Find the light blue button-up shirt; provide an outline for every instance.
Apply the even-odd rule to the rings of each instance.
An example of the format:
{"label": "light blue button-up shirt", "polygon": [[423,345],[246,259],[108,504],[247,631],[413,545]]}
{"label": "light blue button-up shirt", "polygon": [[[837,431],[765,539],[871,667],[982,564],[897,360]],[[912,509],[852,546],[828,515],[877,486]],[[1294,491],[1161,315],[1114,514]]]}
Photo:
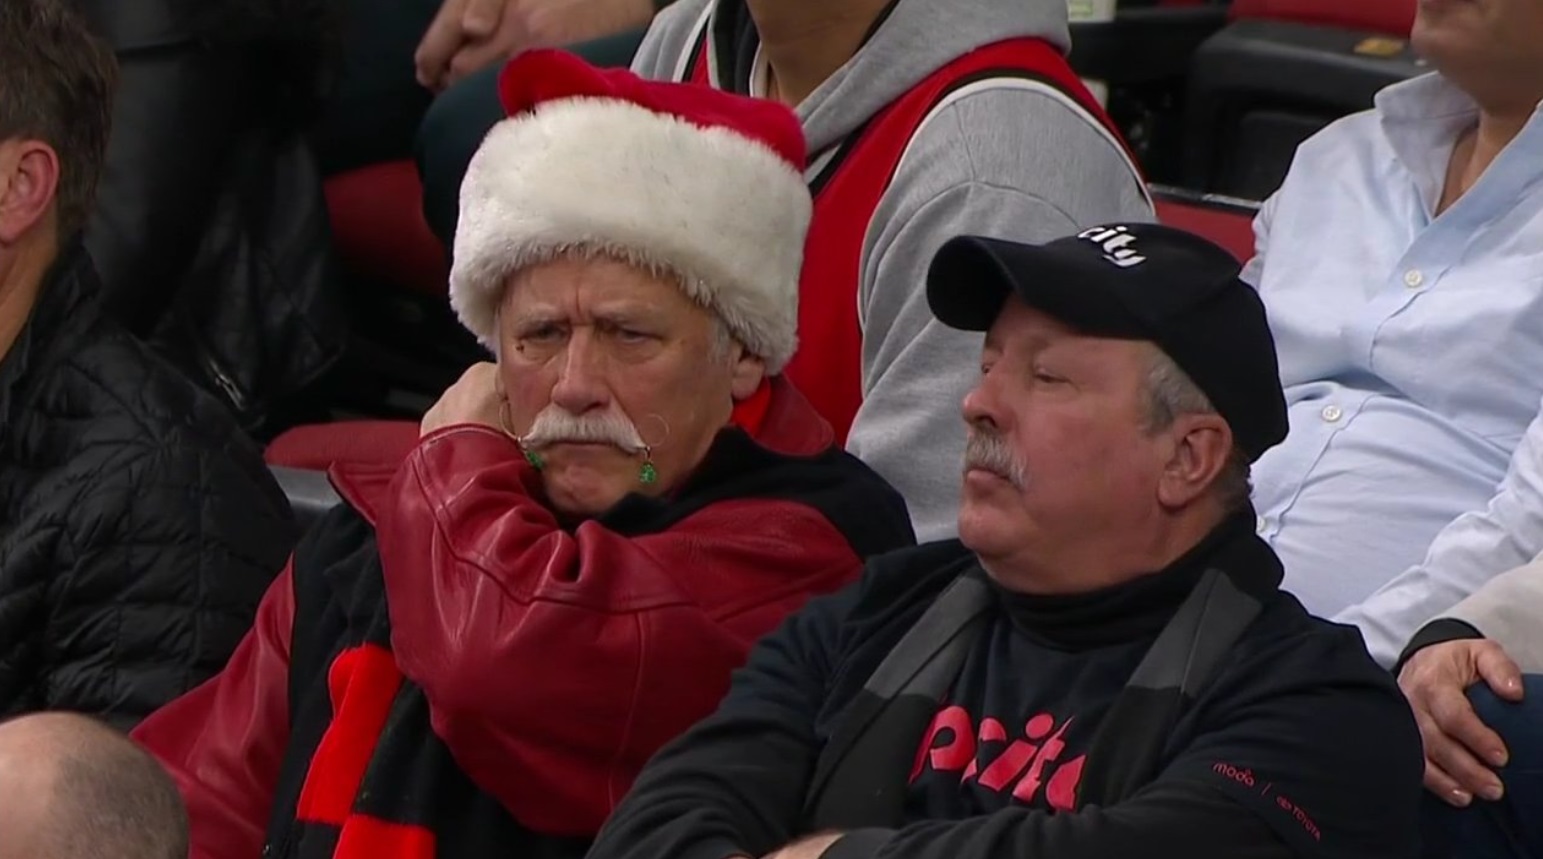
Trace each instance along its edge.
{"label": "light blue button-up shirt", "polygon": [[1436,217],[1454,142],[1478,120],[1475,102],[1438,75],[1429,75],[1380,92],[1375,110],[1343,119],[1301,146],[1287,180],[1256,221],[1259,255],[1244,274],[1262,292],[1277,342],[1291,425],[1287,441],[1261,458],[1254,471],[1260,534],[1282,555],[1289,589],[1314,613],[1359,625],[1377,660],[1390,665],[1418,627],[1493,577],[1543,552],[1543,192],[1543,119],[1535,116],[1469,192]]}

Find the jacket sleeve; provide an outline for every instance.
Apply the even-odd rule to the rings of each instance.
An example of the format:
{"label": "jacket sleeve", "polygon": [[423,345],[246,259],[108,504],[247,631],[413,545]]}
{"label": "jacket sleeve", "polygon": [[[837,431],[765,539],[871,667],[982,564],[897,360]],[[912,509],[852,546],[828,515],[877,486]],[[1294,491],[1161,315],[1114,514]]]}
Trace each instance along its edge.
{"label": "jacket sleeve", "polygon": [[805,798],[822,745],[814,727],[840,658],[842,623],[859,597],[858,586],[812,601],[754,648],[745,667],[734,674],[731,689],[717,711],[667,746],[651,761],[600,833],[587,859],[726,859],[733,856],[763,857],[799,838]]}
{"label": "jacket sleeve", "polygon": [[[1079,114],[1050,97],[1016,90],[988,90],[956,101],[933,118],[917,137],[875,213],[865,243],[858,299],[862,335],[862,398],[846,446],[894,486],[908,502],[918,542],[951,538],[956,532],[960,485],[959,469],[966,438],[959,404],[978,376],[982,335],[951,329],[934,319],[926,299],[926,278],[934,255],[949,238],[972,235],[1035,243],[1062,237],[1094,223],[1152,220],[1151,210],[1121,151]],[[965,129],[991,129],[991,133],[965,134]]]}
{"label": "jacket sleeve", "polygon": [[795,502],[734,500],[713,503],[663,532],[627,538],[591,520],[568,532],[540,502],[540,479],[508,438],[492,430],[462,426],[431,435],[411,454],[393,484],[391,503],[378,528],[396,658],[404,674],[422,687],[431,707],[433,727],[474,782],[501,800],[525,825],[549,834],[588,835],[596,831],[647,760],[659,747],[713,709],[752,644],[813,594],[834,590],[856,577],[861,563],[840,533],[815,509]]}
{"label": "jacket sleeve", "polygon": [[173,438],[128,445],[89,479],[90,488],[73,500],[69,514],[67,555],[59,560],[64,573],[51,582],[49,601],[51,613],[38,680],[47,707],[98,714],[124,729],[220,671],[249,628],[259,602],[293,547],[294,526],[281,493],[254,453],[249,458],[187,439]]}
{"label": "jacket sleeve", "polygon": [[256,622],[220,675],[149,716],[131,736],[153,754],[175,779],[188,810],[191,828],[191,859],[253,859],[261,854],[282,758],[289,734],[288,676],[295,603],[291,569],[287,568],[269,589],[258,610]]}

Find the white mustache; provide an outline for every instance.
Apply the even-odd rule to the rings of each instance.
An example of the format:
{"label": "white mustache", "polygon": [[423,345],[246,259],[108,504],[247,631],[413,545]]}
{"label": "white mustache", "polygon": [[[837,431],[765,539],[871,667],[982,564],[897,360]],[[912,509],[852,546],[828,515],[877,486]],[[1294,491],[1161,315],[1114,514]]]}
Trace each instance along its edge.
{"label": "white mustache", "polygon": [[626,416],[616,412],[594,415],[577,416],[550,404],[538,414],[529,431],[518,439],[524,449],[536,450],[562,443],[609,444],[631,454],[641,452],[648,448],[635,426]]}
{"label": "white mustache", "polygon": [[976,430],[970,432],[965,453],[965,469],[981,469],[1003,478],[1020,490],[1027,484],[1027,470],[1025,466],[1000,437]]}

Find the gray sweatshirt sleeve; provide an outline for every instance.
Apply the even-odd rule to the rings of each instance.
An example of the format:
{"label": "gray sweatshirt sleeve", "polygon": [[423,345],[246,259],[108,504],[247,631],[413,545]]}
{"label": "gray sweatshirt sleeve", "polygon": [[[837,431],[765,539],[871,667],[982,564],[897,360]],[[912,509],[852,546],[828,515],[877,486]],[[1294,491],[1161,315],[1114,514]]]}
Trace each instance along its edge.
{"label": "gray sweatshirt sleeve", "polygon": [[709,0],[679,0],[658,13],[651,24],[633,59],[630,69],[644,79],[661,80],[674,80],[676,70],[685,54],[697,23],[706,10]]}
{"label": "gray sweatshirt sleeve", "polygon": [[919,132],[878,209],[867,236],[858,301],[863,334],[862,377],[864,399],[849,436],[848,449],[892,483],[908,502],[919,541],[949,538],[955,534],[965,430],[959,405],[979,373],[981,335],[953,331],[934,320],[925,297],[925,279],[932,257],[947,239],[966,234],[1030,242],[1046,242],[1098,223],[1152,220],[1152,212],[1120,150],[1079,113],[1048,94],[1004,87],[974,93],[943,108]]}

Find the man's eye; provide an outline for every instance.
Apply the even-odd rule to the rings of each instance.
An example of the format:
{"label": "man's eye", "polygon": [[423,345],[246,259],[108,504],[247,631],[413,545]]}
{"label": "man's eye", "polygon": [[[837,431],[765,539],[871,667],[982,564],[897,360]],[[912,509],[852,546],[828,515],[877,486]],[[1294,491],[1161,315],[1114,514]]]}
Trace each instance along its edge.
{"label": "man's eye", "polygon": [[1060,384],[1066,382],[1064,378],[1042,370],[1035,370],[1033,376],[1036,381],[1047,384]]}
{"label": "man's eye", "polygon": [[555,339],[561,335],[560,329],[554,325],[541,325],[523,332],[520,339],[535,342],[545,342]]}
{"label": "man's eye", "polygon": [[652,339],[652,335],[638,330],[625,328],[618,328],[616,334],[617,338],[622,341],[628,343],[640,343]]}

